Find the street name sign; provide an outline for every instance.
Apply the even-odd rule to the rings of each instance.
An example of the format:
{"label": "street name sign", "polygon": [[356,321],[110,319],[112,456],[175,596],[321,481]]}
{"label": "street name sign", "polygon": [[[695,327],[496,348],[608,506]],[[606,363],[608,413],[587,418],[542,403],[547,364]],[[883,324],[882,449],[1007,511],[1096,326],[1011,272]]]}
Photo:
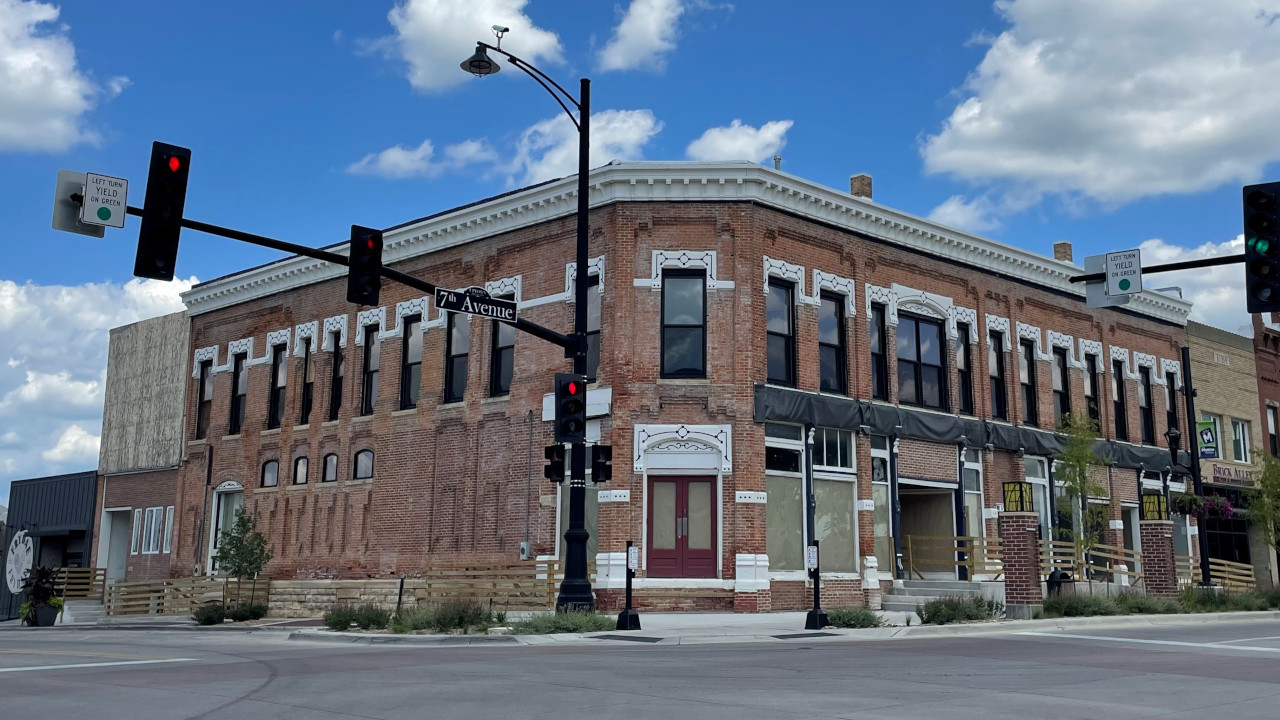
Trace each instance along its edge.
{"label": "street name sign", "polygon": [[451,290],[438,287],[435,293],[435,303],[438,309],[448,311],[476,315],[507,322],[515,322],[518,314],[518,307],[516,301],[493,298],[482,288],[473,286],[462,290]]}
{"label": "street name sign", "polygon": [[86,173],[84,200],[81,206],[81,222],[88,224],[123,228],[126,217],[128,180],[91,173]]}
{"label": "street name sign", "polygon": [[103,226],[83,223],[80,218],[81,204],[71,200],[71,194],[84,194],[86,182],[86,174],[64,169],[58,171],[52,217],[52,227],[57,230],[101,238],[106,234]]}
{"label": "street name sign", "polygon": [[1105,265],[1106,283],[1106,294],[1110,296],[1138,294],[1142,292],[1142,271],[1140,255],[1140,249],[1106,253]]}

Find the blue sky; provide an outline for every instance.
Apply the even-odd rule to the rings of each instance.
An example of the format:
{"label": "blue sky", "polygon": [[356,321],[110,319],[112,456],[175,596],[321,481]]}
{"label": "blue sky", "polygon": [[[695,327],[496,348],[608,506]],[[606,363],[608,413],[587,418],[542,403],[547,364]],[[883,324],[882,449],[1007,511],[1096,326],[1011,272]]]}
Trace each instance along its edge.
{"label": "blue sky", "polygon": [[[315,246],[344,239],[350,223],[388,226],[539,180],[571,173],[577,159],[559,109],[540,87],[509,65],[494,78],[472,79],[456,66],[495,22],[513,28],[502,44],[573,89],[582,75],[593,77],[597,166],[613,159],[766,159],[779,151],[785,171],[843,190],[855,172],[874,175],[876,201],[1049,255],[1054,240],[1072,240],[1077,256],[1142,245],[1149,261],[1229,252],[1239,233],[1239,186],[1277,175],[1280,59],[1280,0],[1009,0],[1001,2],[820,2],[794,6],[761,0],[626,0],[603,2],[532,0],[380,0],[375,2],[127,3],[116,13],[96,4],[0,0],[0,196],[6,200],[5,259],[0,266],[0,504],[9,480],[95,466],[107,328],[180,307],[175,294],[187,284],[130,283],[137,221],[98,240],[50,229],[51,191],[59,167],[130,178],[133,204],[140,205],[150,142],[157,139],[193,148],[187,216]],[[1236,268],[1161,279],[1182,286],[1198,306],[1196,317],[1234,331],[1247,322]],[[180,277],[207,279],[280,256],[271,252],[187,231],[177,263]]]}

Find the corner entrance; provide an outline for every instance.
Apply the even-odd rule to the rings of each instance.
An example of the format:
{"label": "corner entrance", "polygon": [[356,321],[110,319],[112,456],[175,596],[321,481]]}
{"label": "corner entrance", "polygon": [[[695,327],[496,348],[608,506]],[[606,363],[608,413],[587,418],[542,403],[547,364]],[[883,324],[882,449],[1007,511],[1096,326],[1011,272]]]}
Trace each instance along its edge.
{"label": "corner entrance", "polygon": [[650,479],[647,573],[649,577],[676,578],[714,578],[716,574],[716,510],[715,489],[716,481],[714,477],[662,477]]}

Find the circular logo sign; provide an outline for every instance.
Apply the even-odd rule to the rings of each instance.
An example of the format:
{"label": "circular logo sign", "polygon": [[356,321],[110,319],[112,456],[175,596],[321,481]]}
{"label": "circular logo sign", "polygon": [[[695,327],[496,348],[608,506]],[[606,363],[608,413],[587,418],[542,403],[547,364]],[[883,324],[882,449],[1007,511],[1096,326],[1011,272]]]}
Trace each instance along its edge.
{"label": "circular logo sign", "polygon": [[21,591],[24,580],[34,561],[34,545],[32,540],[25,531],[19,531],[12,539],[8,549],[5,575],[9,591],[15,594]]}

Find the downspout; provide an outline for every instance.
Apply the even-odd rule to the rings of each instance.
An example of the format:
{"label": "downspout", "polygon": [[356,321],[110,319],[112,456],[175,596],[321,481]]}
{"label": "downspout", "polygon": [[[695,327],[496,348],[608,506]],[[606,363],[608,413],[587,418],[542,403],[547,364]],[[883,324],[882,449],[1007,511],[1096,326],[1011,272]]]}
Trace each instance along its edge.
{"label": "downspout", "polygon": [[528,441],[527,456],[526,479],[526,516],[524,544],[524,548],[528,559],[532,559],[531,540],[530,534],[531,514],[531,478],[532,456],[532,433],[533,411],[531,408],[527,413]]}

